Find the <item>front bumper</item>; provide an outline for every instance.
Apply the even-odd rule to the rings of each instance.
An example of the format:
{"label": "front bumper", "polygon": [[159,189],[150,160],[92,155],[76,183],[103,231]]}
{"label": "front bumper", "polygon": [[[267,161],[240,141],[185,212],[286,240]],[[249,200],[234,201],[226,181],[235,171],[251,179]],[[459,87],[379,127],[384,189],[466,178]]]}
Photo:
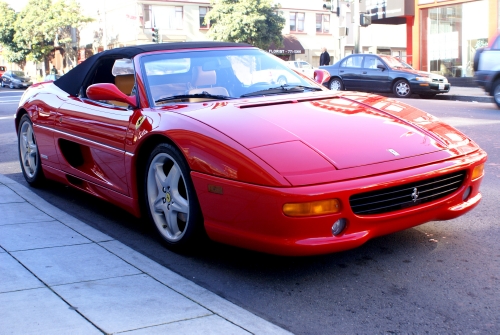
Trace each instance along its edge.
{"label": "front bumper", "polygon": [[411,83],[412,92],[418,94],[436,94],[447,93],[449,92],[451,87],[450,83],[436,83],[432,82],[430,83],[418,81],[416,81]]}
{"label": "front bumper", "polygon": [[[205,220],[205,228],[210,238],[216,241],[240,247],[273,254],[286,255],[307,255],[331,253],[358,247],[372,238],[402,230],[434,220],[446,220],[455,218],[473,209],[481,199],[479,187],[483,177],[471,181],[472,168],[486,160],[486,152],[479,150],[464,157],[427,166],[380,175],[313,186],[282,188],[274,188],[247,184],[193,172],[192,176]],[[453,193],[440,199],[421,205],[388,213],[372,215],[355,215],[349,207],[349,197],[354,194],[390,187],[436,176],[457,171],[466,171],[466,177],[461,187]],[[288,217],[283,214],[282,209],[284,203],[322,200],[334,198],[339,199],[342,205],[339,213],[314,217],[298,218]],[[333,236],[331,231],[333,223],[340,218],[347,219],[347,226],[340,236]],[[214,185],[222,188],[223,192],[217,194],[207,191]],[[471,186],[471,193],[463,200],[464,193]]]}

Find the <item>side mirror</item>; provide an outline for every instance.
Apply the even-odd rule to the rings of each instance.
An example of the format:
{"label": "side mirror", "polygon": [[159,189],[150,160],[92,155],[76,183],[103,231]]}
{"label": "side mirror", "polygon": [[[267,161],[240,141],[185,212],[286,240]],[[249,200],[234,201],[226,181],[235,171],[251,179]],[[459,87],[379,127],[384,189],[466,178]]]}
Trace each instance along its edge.
{"label": "side mirror", "polygon": [[317,83],[322,84],[326,82],[330,79],[330,74],[327,70],[321,69],[315,69],[314,72],[314,79]]}
{"label": "side mirror", "polygon": [[100,83],[91,85],[87,88],[86,93],[87,97],[93,100],[113,100],[125,103],[132,106],[136,109],[136,99],[135,95],[133,96],[129,96],[120,91],[116,85],[109,83]]}
{"label": "side mirror", "polygon": [[384,65],[380,64],[379,65],[378,63],[377,68],[382,70],[383,71],[387,70],[386,69],[386,67]]}

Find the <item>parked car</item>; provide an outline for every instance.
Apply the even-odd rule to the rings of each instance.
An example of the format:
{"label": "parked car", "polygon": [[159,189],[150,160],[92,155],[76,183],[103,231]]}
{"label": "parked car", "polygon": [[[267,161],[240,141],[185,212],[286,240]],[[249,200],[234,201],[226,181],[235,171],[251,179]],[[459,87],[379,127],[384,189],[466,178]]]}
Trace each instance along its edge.
{"label": "parked car", "polygon": [[488,94],[494,98],[496,104],[500,109],[500,33],[492,41],[487,48],[478,49],[475,54],[474,60],[475,80],[477,84],[485,90]]}
{"label": "parked car", "polygon": [[7,70],[8,69],[4,66],[0,66],[0,76],[4,74]]}
{"label": "parked car", "polygon": [[312,65],[305,61],[298,60],[296,61],[287,61],[287,65],[291,68],[311,78],[314,78],[314,69]]}
{"label": "parked car", "polygon": [[[466,135],[425,112],[403,103],[373,94],[354,92],[333,92],[321,85],[329,79],[327,71],[315,69],[316,82],[289,69],[285,62],[266,52],[247,44],[219,42],[182,42],[125,47],[104,51],[89,58],[56,81],[36,84],[25,92],[16,113],[15,122],[22,173],[29,184],[39,185],[46,179],[55,180],[110,202],[150,221],[165,245],[177,251],[200,247],[199,240],[206,236],[216,241],[263,252],[286,255],[306,255],[336,252],[359,246],[370,239],[431,221],[452,219],[470,211],[481,201],[480,186],[487,154]],[[290,73],[297,85],[252,81],[252,73],[270,68]],[[168,71],[170,64],[177,64],[173,73]]]}
{"label": "parked car", "polygon": [[427,72],[418,71],[408,67],[396,58],[388,55],[360,54],[355,54],[348,56],[331,66],[322,66],[321,68],[329,71],[331,78],[327,85],[332,90],[349,90],[371,92],[393,92],[397,97],[402,98],[410,97],[413,93],[417,94],[422,98],[432,98],[437,94],[450,92],[450,85],[445,77],[440,75]]}
{"label": "parked car", "polygon": [[20,71],[14,71],[8,70],[2,75],[0,79],[0,83],[1,87],[6,87],[6,86],[12,89],[15,88],[25,88],[31,86],[33,83],[30,77],[26,76],[24,72]]}

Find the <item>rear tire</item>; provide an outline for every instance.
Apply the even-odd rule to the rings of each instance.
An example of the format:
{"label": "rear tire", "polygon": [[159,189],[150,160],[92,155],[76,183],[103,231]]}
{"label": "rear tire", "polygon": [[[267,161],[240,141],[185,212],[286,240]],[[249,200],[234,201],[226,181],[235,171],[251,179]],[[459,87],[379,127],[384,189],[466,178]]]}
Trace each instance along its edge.
{"label": "rear tire", "polygon": [[32,123],[28,115],[24,114],[21,118],[18,129],[18,150],[21,167],[24,177],[31,186],[40,186],[45,180],[41,165],[40,156]]}
{"label": "rear tire", "polygon": [[342,80],[339,78],[333,78],[329,81],[328,86],[328,88],[333,91],[340,91],[344,90],[344,86]]}
{"label": "rear tire", "polygon": [[492,95],[496,104],[499,109],[500,107],[500,79],[494,82],[492,88]]}
{"label": "rear tire", "polygon": [[411,96],[411,89],[409,84],[406,80],[402,79],[396,82],[393,87],[393,93],[399,98],[407,98]]}
{"label": "rear tire", "polygon": [[183,156],[178,149],[168,143],[160,143],[151,153],[147,163],[143,181],[144,185],[144,205],[149,219],[155,228],[163,243],[172,250],[184,252],[196,249],[197,243],[202,241],[204,234],[202,214],[193,183],[190,177],[189,168]]}

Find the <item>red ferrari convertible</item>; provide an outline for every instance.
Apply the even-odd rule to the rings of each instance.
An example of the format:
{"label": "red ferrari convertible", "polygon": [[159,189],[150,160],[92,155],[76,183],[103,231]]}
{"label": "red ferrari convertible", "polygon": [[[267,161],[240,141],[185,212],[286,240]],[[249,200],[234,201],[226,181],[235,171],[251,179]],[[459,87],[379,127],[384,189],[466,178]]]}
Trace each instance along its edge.
{"label": "red ferrari convertible", "polygon": [[27,182],[35,186],[47,178],[64,183],[112,203],[151,221],[167,246],[177,249],[195,248],[200,237],[207,236],[216,241],[263,252],[285,255],[306,255],[328,253],[354,248],[375,237],[405,229],[433,220],[453,219],[473,209],[481,199],[479,188],[487,155],[468,137],[429,114],[398,101],[366,93],[329,91],[321,85],[330,76],[322,70],[316,70],[314,81],[292,70],[281,60],[251,45],[219,42],[185,42],[127,47],[105,51],[91,57],[56,81],[32,85],[22,97],[15,121],[21,167]]}

